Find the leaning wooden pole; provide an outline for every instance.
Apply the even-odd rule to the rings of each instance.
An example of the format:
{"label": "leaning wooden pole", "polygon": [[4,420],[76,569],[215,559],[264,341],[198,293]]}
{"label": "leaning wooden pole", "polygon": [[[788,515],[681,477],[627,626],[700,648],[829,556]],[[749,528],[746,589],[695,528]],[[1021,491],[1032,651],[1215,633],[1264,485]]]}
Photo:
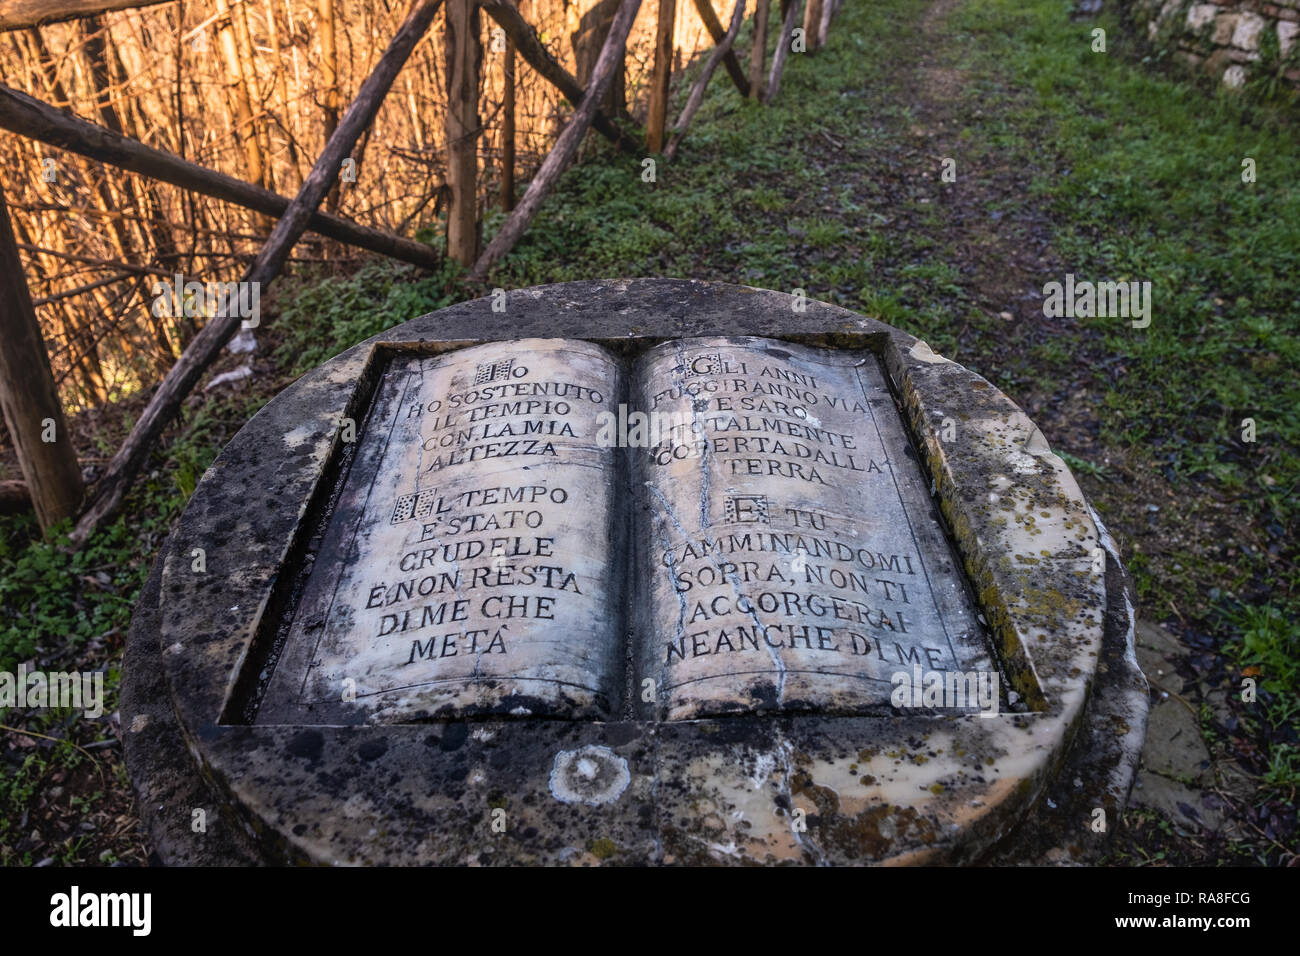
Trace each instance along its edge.
{"label": "leaning wooden pole", "polygon": [[468,267],[473,265],[480,251],[480,229],[477,206],[479,117],[477,112],[479,77],[481,63],[480,20],[476,0],[447,0],[445,8],[445,58],[447,101],[445,124],[447,167],[446,179],[450,192],[447,226],[447,250],[449,258]]}
{"label": "leaning wooden pole", "polygon": [[[341,101],[338,82],[338,74],[334,0],[317,0],[316,11],[321,55],[320,59],[322,92],[321,104],[324,140],[328,141],[337,128]],[[327,195],[326,206],[330,212],[337,212],[340,196],[337,182]]]}
{"label": "leaning wooden pole", "polygon": [[591,82],[575,113],[530,183],[522,200],[474,265],[468,279],[477,282],[485,278],[491,267],[515,245],[538,211],[543,200],[576,154],[597,110],[597,104],[603,101],[612,84],[616,67],[621,64],[627,37],[642,0],[622,0],[592,72]]}
{"label": "leaning wooden pole", "polygon": [[666,152],[666,158],[672,160],[675,156],[682,139],[702,101],[707,86],[718,64],[733,46],[744,18],[746,0],[737,0],[729,29],[722,42],[715,47],[705,64],[703,71],[692,89],[687,102],[674,128],[674,134]]}
{"label": "leaning wooden pole", "polygon": [[660,152],[664,146],[668,99],[673,61],[674,24],[676,13],[676,0],[659,0],[658,7],[655,53],[646,131],[646,142],[648,151],[654,153]]}
{"label": "leaning wooden pole", "polygon": [[797,20],[800,4],[799,0],[790,0],[773,60],[766,91],[764,95],[764,103],[770,103],[775,97],[779,89],[781,79],[791,48],[794,26]]}
{"label": "leaning wooden pole", "polygon": [[749,95],[752,100],[757,101],[761,99],[763,87],[763,68],[765,64],[768,22],[770,11],[770,0],[757,0],[757,7],[755,12],[753,37],[750,55],[749,82],[750,91]]}
{"label": "leaning wooden pole", "polygon": [[[710,34],[715,44],[721,44],[725,33],[710,0],[694,0],[696,9],[703,23]],[[734,51],[728,51],[723,61],[741,96],[749,97],[749,82]]]}
{"label": "leaning wooden pole", "polygon": [[[395,78],[422,36],[427,32],[442,0],[416,0],[408,15],[320,155],[297,194],[242,279],[265,288],[278,275],[291,250],[305,230],[312,215],[339,174],[342,160],[349,155],[363,131],[371,124]],[[77,542],[84,542],[102,520],[116,512],[129,485],[143,465],[154,443],[202,374],[240,326],[241,318],[223,307],[199,332],[157,389],[128,438],[111,461],[72,537]]]}
{"label": "leaning wooden pole", "polygon": [[33,307],[4,197],[0,190],[0,408],[26,483],[27,492],[43,531],[77,512],[83,493],[81,473],[54,382],[43,337]]}
{"label": "leaning wooden pole", "polygon": [[168,0],[0,0],[0,32],[89,17],[105,12],[158,5]]}
{"label": "leaning wooden pole", "polygon": [[[60,111],[19,91],[0,85],[0,128],[73,152],[82,156],[275,217],[283,216],[291,200],[262,188],[206,168]],[[357,224],[329,213],[315,212],[309,221],[309,229],[328,238],[427,268],[435,268],[441,260],[427,245]]]}
{"label": "leaning wooden pole", "polygon": [[[581,103],[584,93],[582,86],[548,51],[534,30],[523,18],[511,0],[480,0],[479,6],[500,25],[523,59],[541,76],[553,85],[576,107]],[[623,151],[638,156],[641,152],[632,138],[627,134],[603,111],[597,110],[591,126]]]}

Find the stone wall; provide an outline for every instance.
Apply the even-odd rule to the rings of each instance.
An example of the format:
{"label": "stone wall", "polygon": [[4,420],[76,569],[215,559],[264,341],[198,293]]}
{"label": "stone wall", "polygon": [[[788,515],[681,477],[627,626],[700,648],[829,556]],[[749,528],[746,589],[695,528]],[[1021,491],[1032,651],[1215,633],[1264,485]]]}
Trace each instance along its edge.
{"label": "stone wall", "polygon": [[1139,26],[1145,26],[1147,37],[1158,49],[1170,51],[1174,56],[1194,67],[1205,71],[1229,87],[1240,88],[1253,78],[1262,75],[1276,77],[1293,88],[1300,89],[1300,0],[1132,0],[1130,14]]}

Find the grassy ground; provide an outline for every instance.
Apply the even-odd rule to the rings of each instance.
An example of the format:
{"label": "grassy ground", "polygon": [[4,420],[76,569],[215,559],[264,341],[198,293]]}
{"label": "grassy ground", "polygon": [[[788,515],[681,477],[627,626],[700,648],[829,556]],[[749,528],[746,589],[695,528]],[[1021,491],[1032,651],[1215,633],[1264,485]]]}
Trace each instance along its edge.
{"label": "grassy ground", "polygon": [[[814,57],[794,56],[774,108],[743,104],[720,74],[677,160],[644,182],[641,162],[597,147],[573,170],[491,284],[512,287],[582,278],[659,275],[715,279],[807,293],[897,324],[989,378],[1026,409],[1072,466],[1118,540],[1137,582],[1144,617],[1167,625],[1191,650],[1187,675],[1202,695],[1229,690],[1227,712],[1204,712],[1203,731],[1253,782],[1232,807],[1260,836],[1237,844],[1191,835],[1153,812],[1131,813],[1115,839],[1114,863],[1288,862],[1296,855],[1295,791],[1300,782],[1300,597],[1294,529],[1300,526],[1300,388],[1296,374],[1300,317],[1300,150],[1293,107],[1222,95],[1141,63],[1118,19],[1103,19],[1110,52],[1091,52],[1093,22],[1072,22],[1061,0],[850,0],[835,23],[831,45]],[[35,541],[30,521],[0,524],[0,670],[34,658],[43,668],[116,666],[132,601],[155,551],[205,466],[238,426],[292,377],[363,337],[466,295],[451,275],[423,276],[380,263],[346,276],[297,276],[278,286],[249,391],[195,398],[121,519],[78,556]],[[57,714],[9,715],[0,751],[0,862],[141,860],[119,758],[109,728]],[[1042,312],[1042,285],[1066,276],[1153,282],[1153,323],[1140,331],[1124,319],[1048,319]],[[113,447],[138,403],[78,424],[88,456]],[[1260,682],[1256,704],[1238,699],[1243,675]],[[1257,182],[1241,182],[1242,159],[1256,160]],[[956,182],[941,181],[944,159],[955,160]],[[1246,418],[1255,419],[1256,441],[1241,440]]]}

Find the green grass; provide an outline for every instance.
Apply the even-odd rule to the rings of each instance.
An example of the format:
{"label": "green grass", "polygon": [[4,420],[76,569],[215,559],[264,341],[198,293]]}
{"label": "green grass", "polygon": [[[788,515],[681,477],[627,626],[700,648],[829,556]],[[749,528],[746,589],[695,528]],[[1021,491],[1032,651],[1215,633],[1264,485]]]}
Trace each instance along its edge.
{"label": "green grass", "polygon": [[31,514],[0,519],[0,670],[9,670],[41,649],[47,660],[71,658],[87,641],[125,631],[140,586],[147,576],[151,556],[229,435],[229,421],[249,418],[265,399],[217,401],[188,416],[181,436],[163,449],[155,464],[133,488],[123,514],[99,530],[82,549],[73,549],[68,542],[69,522],[42,538]]}
{"label": "green grass", "polygon": [[277,288],[279,312],[275,319],[282,336],[276,355],[277,363],[296,374],[308,371],[356,343],[404,321],[444,307],[464,297],[457,295],[453,280],[460,270],[450,264],[441,272],[417,277],[415,268],[381,262],[367,265],[351,276],[322,278],[308,273],[290,277]]}
{"label": "green grass", "polygon": [[[18,824],[24,809],[31,803],[44,770],[45,761],[40,754],[28,754],[15,770],[0,776],[0,848],[7,848],[15,842]],[[7,865],[23,864],[28,865],[34,862],[29,856],[21,859],[11,859],[8,849],[0,849],[0,864]]]}
{"label": "green grass", "polygon": [[1089,460],[1083,459],[1057,448],[1056,453],[1077,476],[1081,474],[1104,480],[1110,475],[1105,465],[1100,465]]}
{"label": "green grass", "polygon": [[1300,707],[1300,702],[1295,699],[1294,690],[1300,683],[1300,623],[1273,607],[1242,607],[1240,624],[1241,640],[1234,645],[1233,653],[1237,663],[1242,669],[1253,667],[1259,671],[1259,686],[1270,694],[1288,697],[1293,707]]}
{"label": "green grass", "polygon": [[[1242,694],[1246,694],[1244,682],[1247,678],[1256,684],[1256,700],[1243,705],[1246,727],[1257,733],[1264,733],[1275,741],[1268,751],[1263,781],[1267,788],[1292,799],[1300,785],[1300,747],[1294,741],[1295,729],[1300,723],[1300,700],[1295,691],[1300,684],[1300,622],[1276,605],[1242,606],[1235,608],[1235,615],[1225,615],[1233,630],[1227,650],[1238,672],[1244,676]],[[1292,743],[1277,739],[1290,733]]]}
{"label": "green grass", "polygon": [[[1034,95],[973,125],[978,137],[1010,146],[1010,162],[1040,162],[1031,194],[1050,211],[1057,254],[1080,278],[1149,280],[1154,284],[1151,327],[1136,331],[1125,320],[1091,319],[1104,355],[1126,371],[1103,395],[1102,442],[1144,468],[1163,471],[1176,495],[1232,502],[1230,541],[1189,541],[1185,553],[1158,563],[1130,555],[1142,603],[1160,616],[1171,607],[1191,608],[1196,624],[1222,634],[1222,648],[1239,669],[1257,666],[1263,692],[1247,723],[1266,737],[1267,784],[1281,790],[1297,786],[1295,746],[1275,741],[1295,736],[1300,696],[1300,586],[1294,529],[1300,526],[1300,147],[1295,113],[1273,87],[1254,85],[1246,96],[1190,83],[1180,73],[1136,68],[1120,22],[1103,17],[1112,52],[1099,56],[1088,49],[1092,22],[1068,23],[1059,4],[1036,0],[982,0],[957,8],[965,59],[987,94],[1009,84],[1027,87]],[[1039,354],[1049,368],[1064,369],[1075,356]],[[1194,539],[1197,532],[1172,515],[1170,533]],[[1256,182],[1242,181],[1245,158],[1255,160]],[[1222,546],[1256,542],[1227,560]],[[1093,473],[1087,462],[1067,455],[1076,472]],[[1247,419],[1254,421],[1256,441],[1243,441]]]}
{"label": "green grass", "polygon": [[[218,398],[184,415],[180,435],[154,455],[147,470],[129,493],[124,514],[102,528],[80,549],[72,549],[67,539],[69,521],[43,537],[31,515],[0,517],[0,670],[14,672],[20,662],[34,660],[33,669],[56,671],[104,670],[104,715],[115,712],[120,682],[120,655],[137,597],[163,539],[202,475],[237,426],[257,411],[266,397]],[[116,790],[125,793],[126,785],[121,764],[95,762],[76,745],[112,736],[105,718],[91,720],[61,709],[17,711],[0,707],[0,725],[17,726],[24,732],[12,736],[35,744],[34,749],[11,752],[0,766],[0,865],[31,864],[39,861],[11,850],[18,836],[17,823],[34,800],[55,785],[72,787],[74,781],[93,782],[94,790],[70,793],[69,806],[76,819],[87,819],[89,807],[101,800],[112,773],[117,775]],[[110,848],[88,856],[96,838],[73,836],[44,851],[61,864],[110,863],[117,857]],[[39,819],[28,828],[49,830]]]}
{"label": "green grass", "polygon": [[[1108,352],[1124,358],[1128,373],[1108,396],[1107,436],[1113,443],[1142,448],[1182,476],[1213,479],[1253,509],[1279,519],[1300,517],[1295,498],[1260,493],[1265,472],[1293,492],[1300,478],[1300,379],[1293,373],[1300,362],[1300,283],[1300,147],[1293,124],[1265,127],[1236,95],[1207,96],[1174,79],[1136,68],[1120,54],[1091,54],[1087,41],[1091,23],[1066,24],[1053,3],[987,0],[959,8],[970,60],[992,75],[1024,83],[1037,92],[1038,101],[1002,119],[1057,155],[1056,170],[1036,180],[1035,193],[1053,212],[1054,239],[1063,259],[1081,274],[1103,278],[1151,280],[1155,289],[1152,327],[1136,331],[1125,321],[1094,319]],[[1242,463],[1241,421],[1256,419],[1260,439]],[[1241,182],[1241,160],[1249,155],[1260,164],[1257,183]],[[1112,37],[1123,33],[1113,21],[1105,21]]]}

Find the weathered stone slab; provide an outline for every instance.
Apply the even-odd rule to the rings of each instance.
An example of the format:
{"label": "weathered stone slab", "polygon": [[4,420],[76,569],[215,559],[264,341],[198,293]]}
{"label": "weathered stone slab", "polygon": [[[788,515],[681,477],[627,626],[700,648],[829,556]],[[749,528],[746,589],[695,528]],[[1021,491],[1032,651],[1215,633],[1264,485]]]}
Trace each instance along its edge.
{"label": "weathered stone slab", "polygon": [[[1011,859],[1081,859],[1098,847],[1093,810],[1122,810],[1146,720],[1145,683],[1132,656],[1133,609],[1115,548],[1064,465],[1028,418],[989,383],[901,331],[835,307],[775,293],[700,282],[636,279],[512,291],[504,316],[483,298],[384,331],[306,375],[265,407],[216,459],[177,525],[165,554],[156,613],[145,607],[130,641],[155,640],[154,650],[128,659],[160,663],[169,706],[122,715],[124,725],[173,714],[195,768],[260,840],[269,859],[337,863],[825,863],[974,861],[999,845],[1021,847]],[[898,593],[912,645],[899,640],[893,664],[921,657],[937,633],[969,635],[940,666],[995,669],[1009,692],[994,716],[926,707],[898,710],[876,673],[832,667],[795,686],[785,657],[767,657],[765,674],[717,677],[733,696],[684,694],[645,662],[648,647],[666,649],[683,614],[662,558],[672,543],[804,509],[824,493],[830,514],[890,572],[923,566],[934,604],[910,618]],[[427,404],[473,387],[480,365],[579,370],[608,406],[640,405],[659,356],[725,353],[750,355],[863,404],[853,423],[805,407],[786,424],[852,435],[853,449],[889,473],[894,493],[876,472],[836,467],[856,480],[828,490],[793,473],[750,476],[748,459],[786,459],[711,442],[747,436],[691,417],[678,437],[710,442],[698,455],[651,466],[650,447],[608,436],[609,418],[584,410],[552,461],[481,453],[426,483],[411,450],[446,432],[409,414],[407,439],[389,448],[377,441],[408,395]],[[473,673],[458,653],[429,657],[424,634],[384,647],[385,590],[440,505],[418,497],[433,488],[441,502],[495,466],[494,488],[573,481],[565,467],[596,476],[578,510],[552,501],[540,527],[556,531],[555,563],[573,572],[583,594],[563,593],[574,618],[529,631]],[[154,761],[147,733],[126,735],[141,794],[200,793],[155,779],[176,772],[175,752]],[[1055,817],[1026,844],[1005,841],[1029,811],[1047,793]],[[335,599],[350,606],[317,651],[306,652],[309,623],[326,620]],[[428,572],[474,571],[486,556],[435,553]],[[527,689],[565,667],[589,694]],[[795,611],[811,629],[837,606],[803,597]],[[681,478],[656,486],[687,533],[680,535],[652,490],[658,471]],[[779,700],[761,686],[783,671],[798,691]],[[414,586],[391,606],[411,611],[427,598]],[[599,594],[615,619],[576,612]],[[800,556],[765,551],[789,578]],[[412,688],[393,681],[394,671],[426,667]],[[813,630],[788,656],[823,652]],[[486,573],[505,573],[509,555],[487,555]],[[335,682],[351,679],[364,694],[346,701]],[[455,451],[501,439],[473,432]],[[156,696],[131,674],[136,703]],[[451,542],[450,516],[429,540]],[[839,553],[808,546],[809,564]],[[894,544],[905,526],[917,540]],[[353,442],[340,418],[358,423]],[[710,668],[728,658],[697,655]]]}
{"label": "weathered stone slab", "polygon": [[640,675],[657,678],[664,716],[670,719],[773,710],[833,713],[889,712],[898,673],[906,674],[906,707],[923,704],[909,692],[927,674],[974,676],[986,695],[939,703],[945,712],[997,711],[1000,683],[973,607],[876,356],[866,351],[815,349],[768,338],[681,339],[652,349],[637,365],[636,408],[690,426],[635,460],[634,484],[649,491],[649,518],[637,531],[644,599]]}
{"label": "weathered stone slab", "polygon": [[617,449],[596,445],[598,416],[621,394],[621,368],[602,347],[574,341],[526,340],[430,356],[396,355],[386,368],[308,583],[258,716],[258,723],[372,723],[491,712],[525,715],[602,716],[622,689],[621,550],[615,547],[620,518],[614,504]]}

